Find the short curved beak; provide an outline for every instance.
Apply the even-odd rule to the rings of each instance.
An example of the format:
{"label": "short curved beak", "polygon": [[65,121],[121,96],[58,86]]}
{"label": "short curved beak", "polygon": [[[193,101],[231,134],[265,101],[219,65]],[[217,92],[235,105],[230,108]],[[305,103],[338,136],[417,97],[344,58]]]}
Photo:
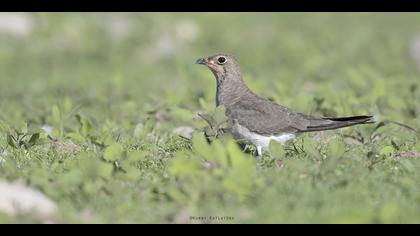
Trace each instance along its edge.
{"label": "short curved beak", "polygon": [[197,60],[196,63],[197,64],[206,64],[206,60],[203,58],[201,58]]}

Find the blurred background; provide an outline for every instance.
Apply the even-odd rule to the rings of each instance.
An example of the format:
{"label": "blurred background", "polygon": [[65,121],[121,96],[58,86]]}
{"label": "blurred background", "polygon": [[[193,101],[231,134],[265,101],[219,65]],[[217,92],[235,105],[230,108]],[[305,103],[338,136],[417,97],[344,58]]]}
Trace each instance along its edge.
{"label": "blurred background", "polygon": [[[215,81],[212,74],[205,68],[194,64],[197,58],[220,52],[226,52],[236,55],[241,64],[245,79],[252,89],[258,93],[303,112],[348,115],[359,113],[374,113],[395,119],[413,123],[419,111],[418,98],[409,95],[418,91],[419,77],[415,62],[420,63],[420,42],[416,42],[416,36],[420,31],[420,14],[414,13],[202,13],[0,13],[0,119],[12,121],[21,116],[39,123],[46,122],[42,116],[50,106],[68,96],[77,104],[83,104],[82,109],[98,120],[110,118],[123,121],[126,111],[138,111],[164,107],[177,107],[188,110],[196,110],[206,106],[214,106]],[[189,116],[181,122],[188,121]]]}
{"label": "blurred background", "polygon": [[[276,158],[256,159],[242,152],[233,141],[227,145],[216,142],[209,147],[203,138],[190,139],[194,128],[202,128],[206,123],[196,117],[196,112],[212,112],[215,107],[216,82],[212,73],[203,66],[194,64],[197,59],[220,52],[234,54],[239,60],[245,81],[255,93],[300,112],[324,116],[374,115],[378,121],[394,120],[420,130],[420,13],[0,13],[0,222],[157,222],[182,223],[209,222],[205,220],[190,221],[190,216],[232,216],[236,220],[224,222],[360,223],[417,222],[420,209],[418,160],[420,149],[417,132],[395,125],[368,125],[307,135],[296,141],[298,148],[275,148]],[[55,217],[37,219],[27,218],[35,209]],[[25,211],[16,210],[10,202],[20,202]],[[40,191],[51,200],[40,199]],[[235,164],[227,163],[235,157]],[[22,184],[32,189],[26,191]]]}

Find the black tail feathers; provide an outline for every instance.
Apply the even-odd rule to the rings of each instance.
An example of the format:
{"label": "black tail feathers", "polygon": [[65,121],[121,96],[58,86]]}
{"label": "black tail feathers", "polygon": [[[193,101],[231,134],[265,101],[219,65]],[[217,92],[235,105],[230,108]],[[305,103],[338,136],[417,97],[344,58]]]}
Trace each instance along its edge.
{"label": "black tail feathers", "polygon": [[[361,124],[367,124],[374,123],[372,120],[373,116],[354,116],[350,117],[339,117],[335,118],[327,117],[321,118],[316,120],[316,124],[308,126],[306,130],[303,131],[305,132],[318,131],[336,129]],[[320,119],[324,121],[326,122],[320,122]]]}

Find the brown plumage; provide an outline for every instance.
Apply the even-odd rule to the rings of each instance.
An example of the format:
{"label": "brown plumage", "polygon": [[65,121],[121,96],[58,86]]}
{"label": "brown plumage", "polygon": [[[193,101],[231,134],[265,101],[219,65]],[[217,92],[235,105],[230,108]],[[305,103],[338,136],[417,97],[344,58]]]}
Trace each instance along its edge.
{"label": "brown plumage", "polygon": [[238,61],[234,56],[226,54],[218,54],[206,58],[198,59],[195,63],[206,65],[213,73],[217,81],[216,106],[223,105],[226,107],[226,115],[231,122],[235,125],[231,131],[235,138],[249,141],[257,146],[258,154],[261,155],[261,148],[268,149],[267,138],[268,142],[274,140],[284,144],[287,141],[293,138],[300,133],[307,132],[335,129],[361,124],[371,123],[372,116],[359,116],[334,118],[326,117],[317,117],[295,112],[289,108],[275,103],[264,98],[258,96],[250,90],[243,80]]}

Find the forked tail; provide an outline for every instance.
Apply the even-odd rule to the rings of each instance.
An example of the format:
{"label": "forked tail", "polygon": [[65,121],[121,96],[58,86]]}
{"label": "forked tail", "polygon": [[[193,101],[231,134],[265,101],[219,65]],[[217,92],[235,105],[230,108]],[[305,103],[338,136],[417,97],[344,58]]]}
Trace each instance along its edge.
{"label": "forked tail", "polygon": [[350,117],[346,117],[330,118],[331,117],[317,118],[309,119],[310,121],[310,125],[302,132],[307,132],[318,131],[336,129],[355,125],[362,124],[367,124],[374,123],[372,120],[373,116],[354,116]]}

